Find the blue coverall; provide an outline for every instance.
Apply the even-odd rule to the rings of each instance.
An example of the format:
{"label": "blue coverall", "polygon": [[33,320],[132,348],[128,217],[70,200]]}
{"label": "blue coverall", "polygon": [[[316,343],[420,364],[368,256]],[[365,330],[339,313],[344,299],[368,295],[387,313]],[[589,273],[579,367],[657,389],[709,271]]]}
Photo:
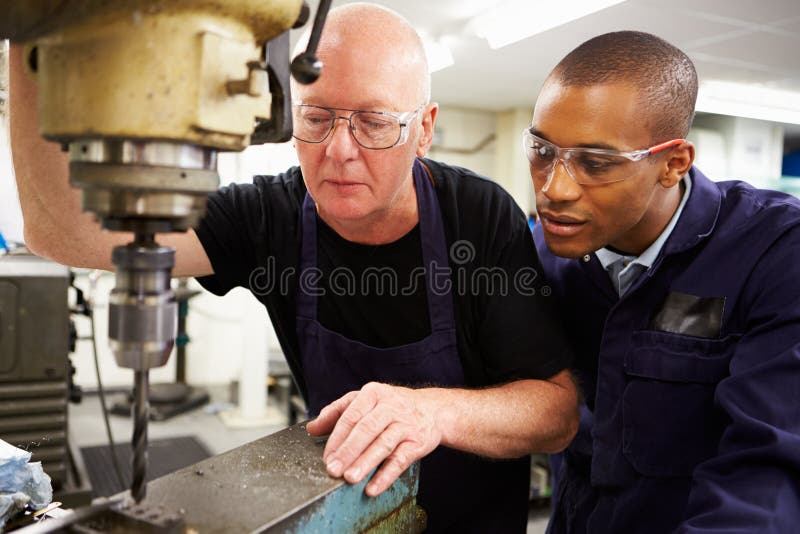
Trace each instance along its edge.
{"label": "blue coverall", "polygon": [[692,167],[692,191],[681,216],[653,266],[639,276],[626,293],[619,297],[594,253],[577,260],[555,257],[546,247],[540,226],[533,233],[552,292],[562,298],[567,331],[576,346],[575,372],[584,396],[579,433],[565,452],[558,475],[550,533],[769,532],[800,533],[800,200],[782,193],[755,189],[743,182],[714,183]]}

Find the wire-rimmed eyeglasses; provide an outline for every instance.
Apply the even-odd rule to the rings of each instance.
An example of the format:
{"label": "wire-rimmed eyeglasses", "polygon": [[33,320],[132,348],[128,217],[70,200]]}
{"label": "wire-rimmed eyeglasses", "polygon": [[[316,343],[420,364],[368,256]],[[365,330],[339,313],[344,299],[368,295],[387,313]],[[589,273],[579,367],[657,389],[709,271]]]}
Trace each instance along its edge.
{"label": "wire-rimmed eyeglasses", "polygon": [[[298,140],[309,143],[321,143],[327,139],[335,127],[335,121],[339,119],[347,121],[350,132],[357,143],[364,148],[374,150],[386,149],[403,144],[408,140],[410,124],[425,105],[421,105],[415,110],[402,113],[334,108],[298,103],[293,106],[293,136]],[[349,115],[340,115],[336,112],[349,112]]]}

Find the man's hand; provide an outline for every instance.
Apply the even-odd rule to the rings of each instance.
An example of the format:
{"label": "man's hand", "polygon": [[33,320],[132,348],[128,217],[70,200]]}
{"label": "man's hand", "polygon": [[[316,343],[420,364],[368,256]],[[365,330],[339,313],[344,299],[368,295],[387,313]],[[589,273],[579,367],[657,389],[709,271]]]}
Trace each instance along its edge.
{"label": "man's hand", "polygon": [[489,388],[475,389],[433,387],[412,389],[371,382],[358,391],[350,392],[324,408],[316,419],[307,425],[307,430],[314,435],[330,434],[323,456],[329,475],[343,478],[350,483],[358,483],[372,470],[384,462],[365,489],[368,496],[376,496],[389,487],[414,461],[427,455],[439,445],[491,458],[517,458],[532,452],[557,452],[563,450],[575,435],[579,423],[577,390],[569,372],[565,370],[545,380],[523,379]]}
{"label": "man's hand", "polygon": [[383,492],[415,461],[433,451],[441,443],[442,433],[437,426],[434,415],[435,411],[429,397],[416,390],[377,383],[368,383],[359,391],[352,391],[325,407],[316,419],[307,425],[308,432],[313,435],[322,435],[331,432],[323,456],[329,475],[336,477],[343,476],[348,483],[357,483],[385,460],[383,464],[366,487],[366,495],[373,497]]}

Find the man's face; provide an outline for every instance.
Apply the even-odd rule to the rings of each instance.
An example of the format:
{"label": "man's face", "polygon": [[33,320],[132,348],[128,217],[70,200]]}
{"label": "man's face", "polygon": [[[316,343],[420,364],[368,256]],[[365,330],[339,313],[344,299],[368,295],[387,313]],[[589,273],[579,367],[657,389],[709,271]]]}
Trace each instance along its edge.
{"label": "man's face", "polygon": [[[663,209],[659,204],[665,190],[659,183],[659,173],[665,169],[662,156],[654,155],[625,167],[631,172],[625,180],[607,184],[579,185],[567,172],[562,163],[557,163],[549,181],[532,172],[537,207],[548,248],[558,256],[577,258],[609,245],[626,252],[637,254],[642,252],[658,234],[659,225],[663,224]],[[653,142],[648,128],[647,111],[641,103],[635,87],[624,83],[612,83],[585,87],[560,85],[557,81],[549,81],[544,87],[537,101],[531,126],[539,136],[561,147],[590,147],[630,151],[648,148]]]}
{"label": "man's face", "polygon": [[[323,143],[315,144],[295,140],[295,145],[307,187],[324,219],[344,224],[372,219],[387,213],[412,192],[411,169],[416,154],[424,155],[427,146],[424,123],[427,119],[431,132],[434,113],[427,106],[416,115],[409,126],[408,139],[405,144],[382,150],[369,150],[359,145],[349,131],[347,121],[336,119],[334,130]],[[409,79],[418,73],[407,65],[400,65],[391,57],[382,58],[369,47],[358,47],[339,42],[338,46],[320,47],[320,57],[324,64],[323,72],[318,81],[309,85],[294,84],[294,99],[305,104],[334,108],[402,113],[415,110],[422,104],[417,82]],[[337,116],[348,116],[350,112],[338,111]]]}

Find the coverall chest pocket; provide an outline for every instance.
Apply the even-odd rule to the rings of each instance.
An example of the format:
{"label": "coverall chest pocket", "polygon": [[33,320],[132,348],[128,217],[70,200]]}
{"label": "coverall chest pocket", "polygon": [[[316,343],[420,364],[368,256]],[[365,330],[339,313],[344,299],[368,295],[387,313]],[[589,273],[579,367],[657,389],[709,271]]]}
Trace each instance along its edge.
{"label": "coverall chest pocket", "polygon": [[728,375],[734,336],[718,339],[707,339],[656,331],[640,331],[634,333],[629,351],[625,357],[626,385],[623,392],[622,404],[624,433],[623,438],[623,453],[635,469],[643,475],[656,477],[689,476],[698,464],[716,454],[717,446],[723,427],[723,414],[714,403],[715,386]]}

